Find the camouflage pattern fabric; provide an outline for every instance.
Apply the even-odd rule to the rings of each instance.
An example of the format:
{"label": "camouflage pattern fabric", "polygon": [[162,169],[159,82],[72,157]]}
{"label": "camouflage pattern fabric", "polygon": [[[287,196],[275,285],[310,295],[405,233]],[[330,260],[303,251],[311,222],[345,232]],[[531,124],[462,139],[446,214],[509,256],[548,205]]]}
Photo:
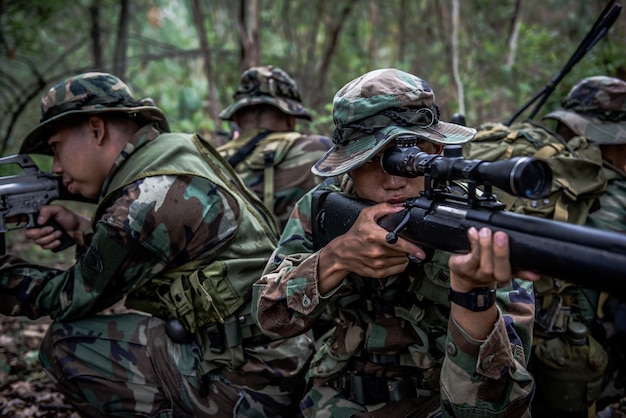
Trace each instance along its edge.
{"label": "camouflage pattern fabric", "polygon": [[[239,417],[293,417],[294,411],[289,409],[298,375],[280,377],[280,373],[287,370],[304,370],[305,368],[293,354],[310,349],[302,340],[293,339],[285,342],[246,348],[247,357],[254,359],[238,370],[212,374],[205,389],[195,373],[201,361],[196,343],[177,344],[167,337],[162,320],[142,314],[101,315],[70,322],[53,322],[42,344],[40,359],[66,397],[84,417],[137,416],[164,417],[234,416]],[[268,387],[267,379],[262,377],[265,373],[274,373],[272,385]],[[208,390],[208,395],[203,397],[198,394],[203,390]]]}
{"label": "camouflage pattern fabric", "polygon": [[42,116],[40,122],[26,137],[23,142],[20,153],[38,153],[52,155],[52,151],[47,144],[47,131],[53,126],[73,116],[103,113],[122,113],[145,122],[155,121],[163,132],[169,132],[169,125],[163,112],[148,98],[140,100],[134,99],[131,90],[128,85],[118,78],[111,74],[95,72],[89,72],[72,77],[51,87],[41,100],[41,112]]}
{"label": "camouflage pattern fabric", "polygon": [[[54,320],[40,352],[41,359],[70,401],[88,416],[200,416],[213,414],[235,416],[291,416],[290,408],[297,400],[306,363],[313,350],[312,341],[305,335],[298,339],[277,341],[261,346],[250,343],[244,347],[244,363],[240,368],[218,367],[208,375],[208,397],[200,395],[197,368],[206,351],[192,343],[176,344],[166,336],[163,319],[130,313],[122,316],[101,316],[97,312],[127,297],[136,301],[143,295],[147,305],[158,302],[154,291],[146,292],[153,280],[169,278],[171,272],[185,272],[236,254],[250,258],[247,274],[236,277],[225,276],[220,280],[247,280],[251,285],[258,276],[274,246],[276,229],[264,220],[260,202],[248,203],[238,191],[234,172],[230,181],[208,178],[209,168],[195,164],[196,172],[182,171],[186,161],[195,161],[206,150],[185,148],[182,144],[193,140],[192,135],[162,134],[156,125],[146,125],[131,139],[106,180],[92,233],[86,239],[87,248],[79,248],[76,265],[64,271],[37,265],[10,255],[0,257],[0,313],[8,315],[23,315],[33,318],[49,314]],[[172,164],[160,168],[167,173],[146,172],[131,183],[119,188],[109,189],[123,166],[142,172],[134,157],[160,141],[171,141],[163,147],[173,155],[162,153],[159,157]],[[231,168],[215,153],[213,164],[225,172]],[[240,296],[249,304],[250,294]],[[255,205],[260,208],[257,214],[251,207]]]}
{"label": "camouflage pattern fabric", "polygon": [[438,108],[435,103],[435,94],[428,83],[418,77],[396,69],[391,68],[371,71],[350,82],[336,93],[333,100],[333,119],[335,124],[334,145],[311,169],[315,174],[325,177],[330,177],[344,174],[356,168],[379,152],[392,140],[405,135],[443,145],[462,144],[472,139],[476,132],[475,129],[441,121]]}
{"label": "camouflage pattern fabric", "polygon": [[[250,155],[234,167],[244,182],[262,201],[267,193],[272,194],[271,210],[277,218],[280,229],[284,228],[295,203],[307,192],[321,182],[321,178],[311,173],[311,167],[331,146],[330,139],[317,135],[305,135],[294,132],[276,132],[270,134],[258,143]],[[236,139],[217,149],[226,160],[245,144],[259,134],[262,130],[246,130]],[[272,168],[273,185],[266,185],[266,173],[268,168]]]}
{"label": "camouflage pattern fabric", "polygon": [[626,232],[626,173],[604,161],[604,171],[607,178],[607,186],[604,194],[600,198],[600,209],[591,213],[587,219],[586,225],[602,229],[619,232]]}
{"label": "camouflage pattern fabric", "polygon": [[[449,254],[437,252],[431,262],[420,265],[411,263],[404,274],[380,281],[349,275],[340,286],[327,295],[319,295],[317,271],[319,252],[314,252],[311,221],[312,190],[298,202],[262,277],[254,286],[254,316],[268,335],[287,337],[297,335],[310,329],[318,317],[329,308],[334,312],[336,328],[334,333],[315,354],[307,376],[312,387],[300,404],[304,416],[374,416],[377,405],[367,405],[367,400],[358,403],[344,392],[342,382],[354,374],[380,378],[417,379],[422,402],[432,398],[438,407],[441,401],[443,416],[467,416],[498,417],[521,416],[527,411],[534,388],[531,375],[526,371],[533,319],[534,302],[531,283],[514,280],[510,287],[498,289],[499,318],[491,335],[483,342],[470,339],[454,322],[448,322],[449,306],[446,293],[449,282],[447,262]],[[408,399],[401,402],[389,402],[382,405],[408,409],[405,416],[428,416],[432,411],[432,403],[414,404],[415,400]],[[341,183],[331,178],[318,187],[353,194],[352,182],[345,177]]]}
{"label": "camouflage pattern fabric", "polygon": [[301,99],[297,84],[285,71],[277,67],[271,66],[266,66],[252,67],[242,73],[240,77],[240,81],[236,91],[233,95],[235,102],[222,111],[219,116],[224,120],[231,120],[236,111],[244,107],[260,104],[269,104],[277,107],[284,112],[295,117],[311,121],[312,117],[309,112],[301,103]]}
{"label": "camouflage pattern fabric", "polygon": [[579,136],[586,136],[598,144],[626,144],[626,81],[614,77],[600,76],[592,76],[579,81],[562,101],[563,108],[546,114],[542,119],[554,119],[563,123]]}

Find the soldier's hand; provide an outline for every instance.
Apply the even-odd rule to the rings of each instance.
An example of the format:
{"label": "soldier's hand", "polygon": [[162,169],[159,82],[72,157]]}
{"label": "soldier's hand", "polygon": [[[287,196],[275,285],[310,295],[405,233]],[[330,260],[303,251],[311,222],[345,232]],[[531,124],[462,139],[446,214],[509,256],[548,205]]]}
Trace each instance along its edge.
{"label": "soldier's hand", "polygon": [[342,269],[346,275],[351,272],[365,277],[384,278],[400,273],[406,269],[409,261],[408,255],[421,259],[425,258],[425,252],[416,245],[400,237],[396,243],[391,244],[386,241],[387,231],[376,222],[384,216],[398,212],[404,208],[400,205],[392,205],[388,203],[382,203],[364,208],[355,222],[347,233],[336,238],[328,244],[324,253],[330,257],[335,256],[336,267]]}
{"label": "soldier's hand", "polygon": [[[71,238],[79,244],[83,244],[83,232],[89,228],[90,224],[89,218],[79,214],[75,213],[60,205],[49,205],[43,207],[40,211],[37,220],[38,225],[44,225],[53,219]],[[50,225],[26,229],[25,236],[36,244],[45,249],[53,250],[57,248],[61,245],[61,238],[64,232]]]}
{"label": "soldier's hand", "polygon": [[478,287],[494,288],[499,283],[507,283],[513,276],[531,280],[535,280],[539,278],[538,274],[528,271],[513,271],[510,262],[509,243],[507,234],[501,231],[493,233],[489,228],[483,228],[479,231],[471,227],[468,231],[468,236],[471,246],[471,252],[467,254],[455,254],[451,256],[449,261],[451,286],[457,291],[466,292]]}

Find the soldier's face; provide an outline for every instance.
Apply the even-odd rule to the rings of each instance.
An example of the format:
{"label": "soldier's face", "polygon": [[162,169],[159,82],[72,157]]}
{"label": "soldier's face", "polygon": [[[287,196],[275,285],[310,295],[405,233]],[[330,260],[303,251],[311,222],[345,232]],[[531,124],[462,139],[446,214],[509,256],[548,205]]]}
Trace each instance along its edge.
{"label": "soldier's face", "polygon": [[62,175],[64,185],[70,193],[83,195],[88,198],[98,198],[104,181],[111,166],[103,154],[101,145],[95,136],[89,121],[71,126],[57,128],[49,138],[48,143],[54,154],[53,171],[57,174]]}
{"label": "soldier's face", "polygon": [[409,198],[418,196],[420,191],[424,190],[424,180],[423,176],[411,178],[389,175],[382,170],[380,163],[380,157],[384,150],[395,145],[393,142],[370,161],[363,164],[356,169],[350,172],[357,194],[360,198],[367,199],[376,203],[381,203],[385,202],[394,203],[401,203]]}

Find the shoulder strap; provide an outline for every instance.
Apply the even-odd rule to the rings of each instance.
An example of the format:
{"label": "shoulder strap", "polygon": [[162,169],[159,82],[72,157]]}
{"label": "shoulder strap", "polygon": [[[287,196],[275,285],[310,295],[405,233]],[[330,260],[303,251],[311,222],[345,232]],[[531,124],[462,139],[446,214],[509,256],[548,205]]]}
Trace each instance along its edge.
{"label": "shoulder strap", "polygon": [[265,131],[258,134],[249,141],[244,145],[234,154],[228,159],[228,163],[233,167],[234,167],[238,164],[250,154],[258,143],[273,131]]}

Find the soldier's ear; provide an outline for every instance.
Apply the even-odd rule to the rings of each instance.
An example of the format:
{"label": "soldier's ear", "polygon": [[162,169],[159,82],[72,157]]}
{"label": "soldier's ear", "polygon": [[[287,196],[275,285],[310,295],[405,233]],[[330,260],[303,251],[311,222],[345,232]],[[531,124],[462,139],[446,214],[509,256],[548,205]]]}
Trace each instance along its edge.
{"label": "soldier's ear", "polygon": [[106,125],[103,119],[97,116],[91,116],[88,121],[88,125],[89,131],[94,139],[97,141],[98,145],[101,145],[105,137],[106,129]]}

